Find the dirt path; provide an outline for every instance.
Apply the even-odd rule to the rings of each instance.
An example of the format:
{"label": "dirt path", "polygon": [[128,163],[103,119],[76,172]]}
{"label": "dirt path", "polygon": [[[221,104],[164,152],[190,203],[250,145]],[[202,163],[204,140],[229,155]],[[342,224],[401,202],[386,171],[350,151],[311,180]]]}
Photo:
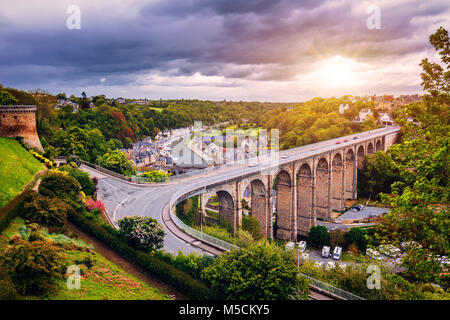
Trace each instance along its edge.
{"label": "dirt path", "polygon": [[94,248],[106,258],[122,268],[127,272],[145,282],[149,285],[158,289],[162,292],[172,297],[176,300],[186,300],[188,298],[170,285],[151,275],[140,267],[130,262],[122,257],[100,241],[81,230],[69,221],[66,222],[68,227],[79,239],[94,246]]}

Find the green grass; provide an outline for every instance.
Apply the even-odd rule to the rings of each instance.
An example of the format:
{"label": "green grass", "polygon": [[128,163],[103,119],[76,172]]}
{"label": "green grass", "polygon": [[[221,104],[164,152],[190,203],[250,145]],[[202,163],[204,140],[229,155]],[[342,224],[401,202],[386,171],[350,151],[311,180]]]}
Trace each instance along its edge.
{"label": "green grass", "polygon": [[150,107],[148,108],[154,110],[158,112],[163,112],[161,111],[165,108],[155,107]]}
{"label": "green grass", "polygon": [[29,183],[37,172],[44,170],[44,165],[34,158],[32,154],[27,151],[21,146],[19,142],[13,139],[9,138],[0,137],[0,208],[4,206],[12,199],[23,190],[24,186]]}
{"label": "green grass", "polygon": [[[83,241],[65,236],[61,234],[50,234],[44,229],[40,229],[41,234],[54,241],[66,249],[66,253],[71,261],[80,260],[84,257],[89,256],[95,258],[95,265],[89,268],[82,266],[83,273],[81,277],[81,289],[67,289],[66,279],[58,280],[54,288],[42,296],[29,296],[24,298],[31,300],[169,300],[170,297],[130,274],[125,271],[119,266],[108,260],[91,246]],[[15,235],[21,233],[20,230],[26,229],[25,222],[22,218],[15,218],[8,227],[0,235],[0,253],[7,246],[10,238]]]}

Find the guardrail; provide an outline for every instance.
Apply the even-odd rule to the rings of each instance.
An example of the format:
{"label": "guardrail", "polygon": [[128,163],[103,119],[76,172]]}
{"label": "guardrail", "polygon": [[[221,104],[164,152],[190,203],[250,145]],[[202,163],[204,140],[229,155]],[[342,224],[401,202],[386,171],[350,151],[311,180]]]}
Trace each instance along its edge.
{"label": "guardrail", "polygon": [[173,221],[177,226],[178,227],[188,234],[196,238],[201,239],[212,244],[228,251],[232,250],[236,250],[240,248],[237,246],[222,240],[206,234],[199,231],[193,228],[188,226],[177,217],[171,210],[170,214]]}
{"label": "guardrail", "polygon": [[363,298],[351,293],[337,287],[331,285],[309,276],[301,273],[299,273],[300,275],[305,277],[310,280],[310,285],[324,291],[328,292],[341,298],[347,300],[367,300]]}

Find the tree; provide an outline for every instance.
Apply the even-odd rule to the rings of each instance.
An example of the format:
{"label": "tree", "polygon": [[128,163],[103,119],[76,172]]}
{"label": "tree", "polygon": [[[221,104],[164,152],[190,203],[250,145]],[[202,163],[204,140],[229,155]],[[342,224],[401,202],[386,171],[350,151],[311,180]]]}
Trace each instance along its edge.
{"label": "tree", "polygon": [[78,181],[74,178],[68,175],[68,173],[57,170],[52,169],[42,177],[41,182],[39,186],[39,191],[41,194],[52,195],[62,198],[66,198],[67,197],[73,200],[78,200],[80,195],[81,187]]}
{"label": "tree", "polygon": [[358,195],[365,197],[370,197],[378,199],[381,193],[390,193],[392,184],[400,179],[400,172],[390,153],[384,153],[383,151],[379,151],[374,154],[366,156],[364,160],[364,165],[363,169],[359,169],[357,177],[358,179]]}
{"label": "tree", "polygon": [[56,97],[45,91],[40,89],[31,92],[30,93],[36,101],[37,109],[36,119],[38,132],[42,131],[44,121],[51,121],[55,116],[55,112],[53,107],[56,102]]}
{"label": "tree", "polygon": [[51,288],[58,278],[62,278],[66,270],[67,262],[67,256],[63,253],[63,249],[53,245],[45,241],[38,241],[30,242],[21,240],[14,245],[7,247],[0,258],[0,262],[4,269],[8,271],[12,281],[19,292],[24,295],[35,294],[40,294]]}
{"label": "tree", "polygon": [[294,296],[300,299],[307,299],[309,290],[308,283],[304,278],[300,278],[289,254],[281,249],[267,244],[256,244],[248,247],[224,253],[217,258],[212,265],[202,271],[202,278],[206,281],[224,297],[227,299],[238,300],[251,300],[288,299]]}
{"label": "tree", "polygon": [[253,238],[257,240],[261,238],[262,236],[260,223],[258,219],[254,217],[246,215],[242,215],[242,229],[247,231],[251,234]]}
{"label": "tree", "polygon": [[406,256],[402,260],[402,266],[406,268],[405,275],[409,278],[414,281],[418,281],[427,283],[434,282],[434,283],[439,282],[439,275],[442,271],[439,260],[432,256],[428,250],[420,248],[414,248],[407,252]]}
{"label": "tree", "polygon": [[28,202],[24,203],[23,211],[22,212],[22,216],[26,219],[36,223],[42,224],[49,227],[59,229],[64,226],[66,219],[68,206],[64,202],[56,198],[43,197],[36,195]]}
{"label": "tree", "polygon": [[10,93],[6,90],[1,90],[0,93],[0,105],[16,105],[18,102],[18,100]]}
{"label": "tree", "polygon": [[325,245],[329,245],[330,243],[330,236],[328,232],[326,227],[319,225],[311,227],[308,236],[308,241],[311,245],[311,246],[319,248]]}
{"label": "tree", "polygon": [[150,217],[143,217],[135,216],[133,217],[125,217],[119,220],[120,236],[131,245],[147,252],[159,249],[163,247],[165,233],[161,225],[154,219]]}
{"label": "tree", "polygon": [[136,170],[131,161],[128,160],[123,153],[118,150],[113,150],[99,158],[100,165],[105,168],[123,175],[130,176],[136,174]]}
{"label": "tree", "polygon": [[368,238],[367,231],[363,229],[354,227],[350,229],[350,230],[346,235],[346,239],[347,245],[349,245],[354,244],[358,249],[360,253],[365,253],[366,251],[367,246],[368,242]]}

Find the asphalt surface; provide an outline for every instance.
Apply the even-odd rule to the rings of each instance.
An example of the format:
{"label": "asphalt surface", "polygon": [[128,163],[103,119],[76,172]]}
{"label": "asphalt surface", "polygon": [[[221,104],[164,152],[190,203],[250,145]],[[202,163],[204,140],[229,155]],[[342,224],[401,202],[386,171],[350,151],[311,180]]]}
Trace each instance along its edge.
{"label": "asphalt surface", "polygon": [[237,179],[244,175],[251,175],[257,173],[275,172],[280,165],[287,165],[296,161],[325,153],[338,147],[340,148],[365,141],[383,134],[396,132],[399,128],[387,127],[336,139],[326,141],[280,152],[279,159],[269,159],[249,168],[247,163],[230,166],[223,166],[213,172],[208,169],[200,171],[197,175],[162,184],[139,186],[114,178],[103,175],[85,166],[82,169],[99,178],[98,189],[98,196],[104,202],[110,217],[114,224],[124,216],[149,216],[158,220],[164,227],[166,232],[164,249],[169,252],[175,253],[179,250],[185,253],[193,252],[203,252],[200,248],[177,237],[164,225],[162,217],[163,208],[167,205],[173,205],[186,194],[193,192],[202,193],[209,185],[223,183]]}

